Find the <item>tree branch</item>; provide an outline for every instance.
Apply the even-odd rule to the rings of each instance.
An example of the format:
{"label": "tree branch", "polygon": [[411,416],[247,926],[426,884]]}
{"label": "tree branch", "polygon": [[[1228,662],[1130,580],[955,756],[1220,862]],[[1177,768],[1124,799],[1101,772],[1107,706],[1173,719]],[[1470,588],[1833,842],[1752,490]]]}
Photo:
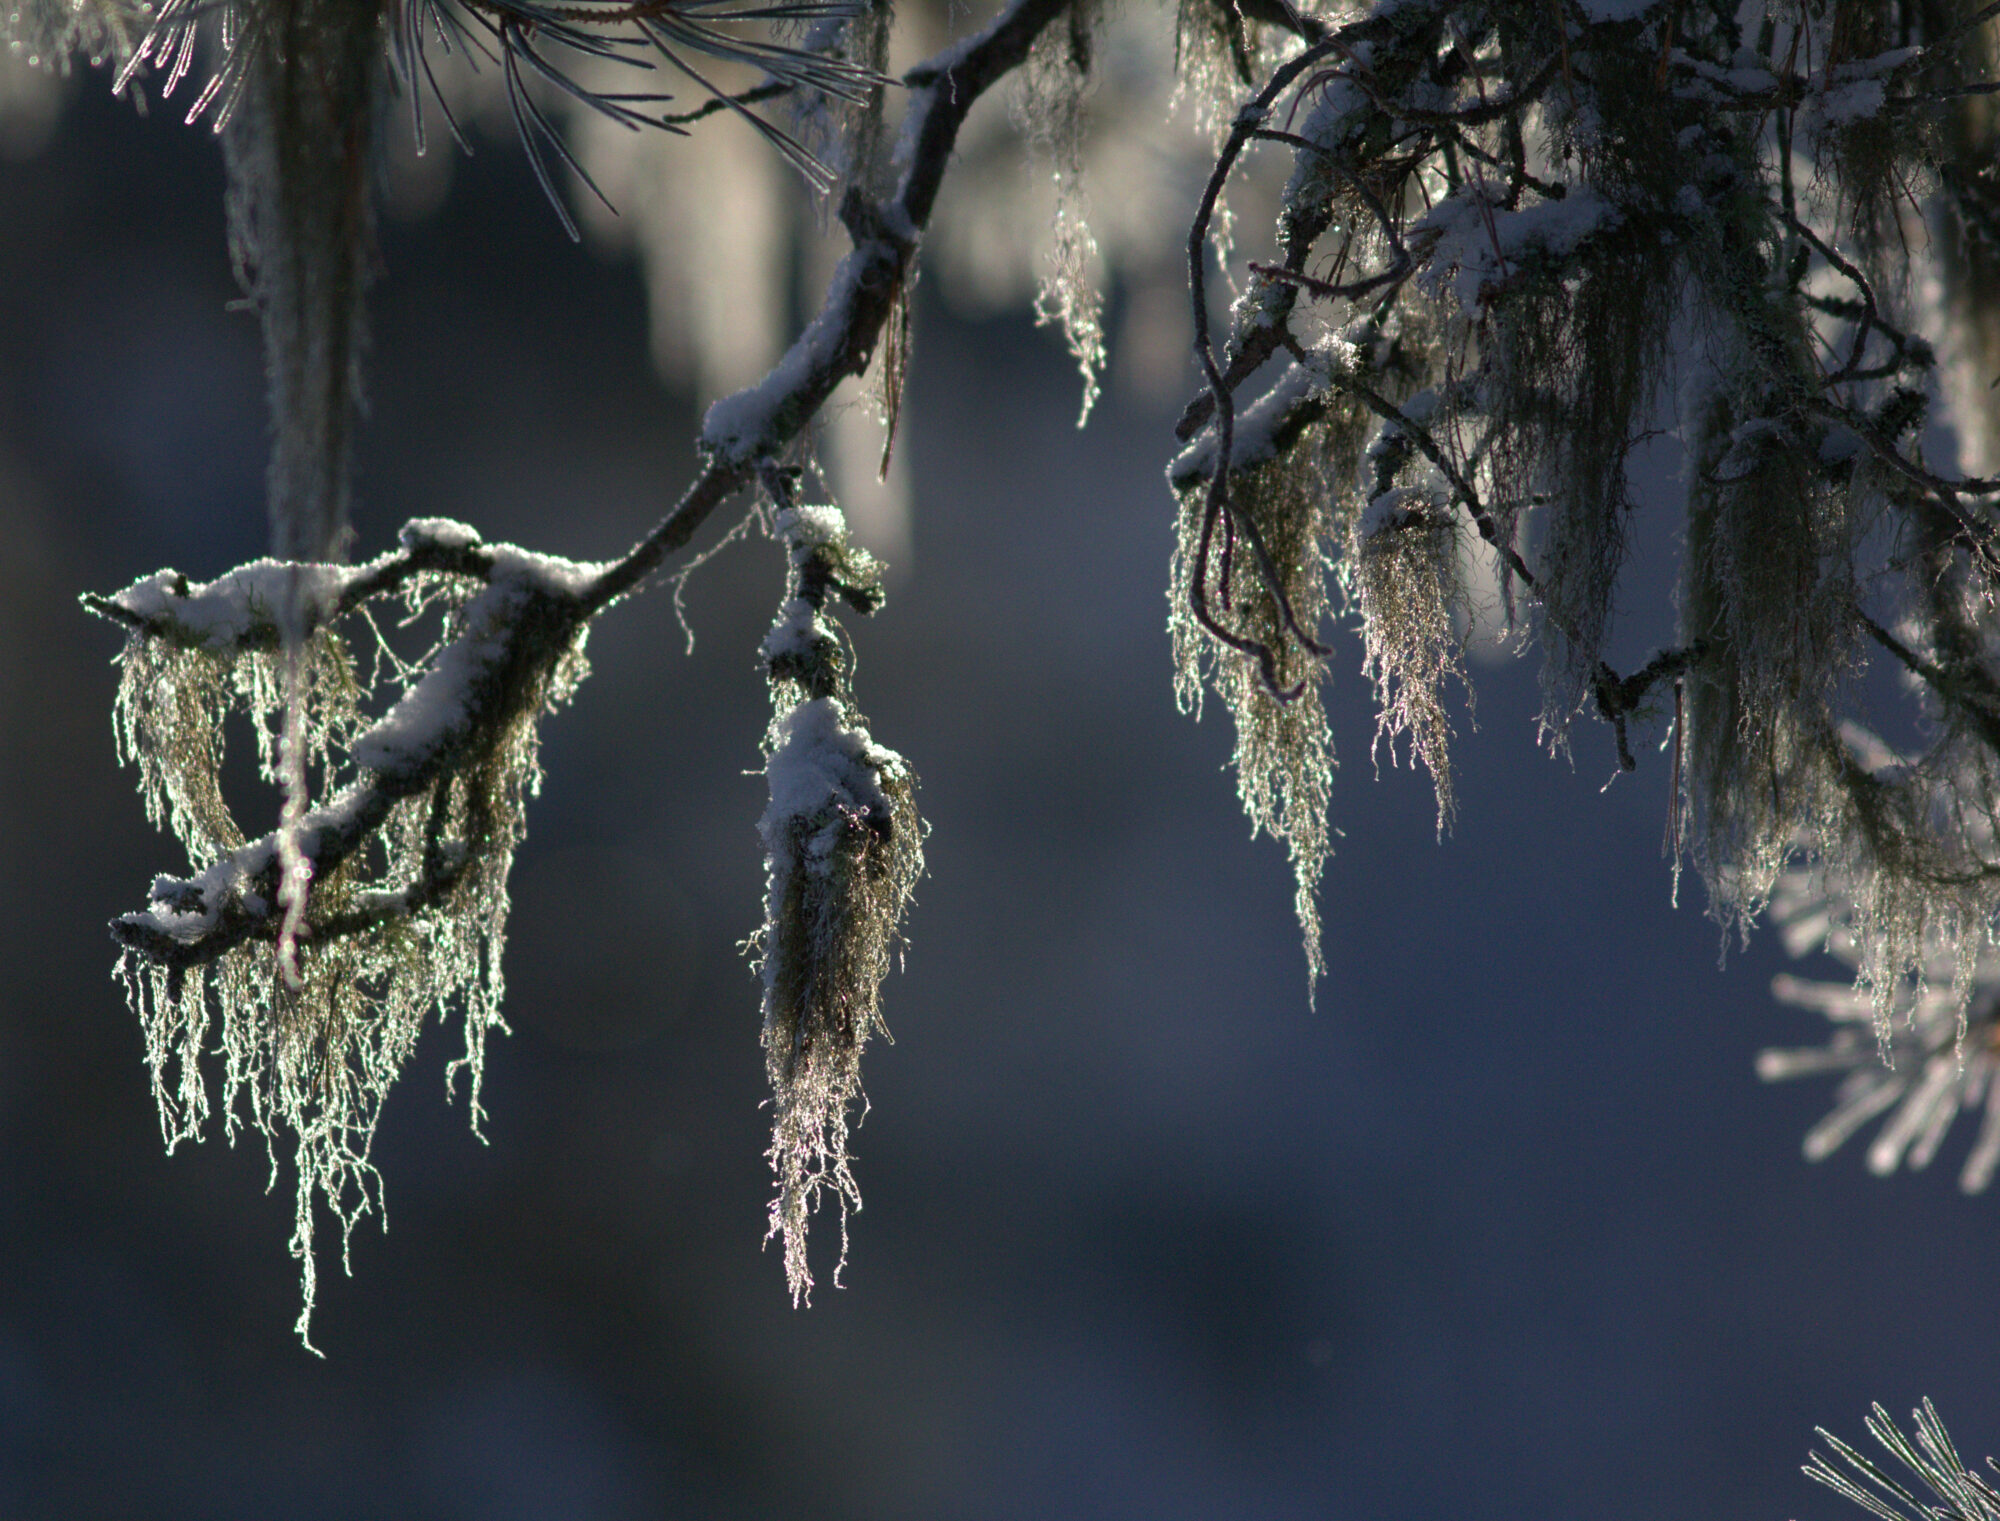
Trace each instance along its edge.
{"label": "tree branch", "polygon": [[[260,561],[200,587],[165,571],[110,597],[85,596],[84,605],[139,637],[220,654],[278,650],[426,571],[465,576],[486,585],[462,610],[463,630],[404,697],[351,747],[360,778],[291,827],[298,850],[320,881],[363,850],[397,804],[473,766],[546,690],[548,678],[596,614],[634,591],[730,497],[756,482],[765,463],[782,455],[845,377],[862,373],[908,279],[963,121],[978,96],[1024,61],[1035,38],[1071,0],[1016,0],[993,24],[905,75],[911,96],[898,157],[904,169],[894,195],[879,207],[852,190],[840,210],[854,246],[831,280],[822,308],[764,381],[712,406],[700,433],[704,468],[670,513],[621,560],[588,566],[482,542],[471,528],[441,520],[417,520],[404,528],[399,549],[353,568]],[[207,964],[248,941],[275,939],[286,912],[278,903],[279,836],[276,830],[233,851],[193,878],[156,878],[149,908],[114,920],[112,936],[127,950],[170,970]],[[359,933],[432,905],[450,893],[476,844],[433,839],[419,879],[398,889],[364,892],[305,930],[308,941]],[[280,621],[295,599],[300,627]]]}
{"label": "tree branch", "polygon": [[704,421],[700,443],[707,464],[673,510],[621,560],[607,567],[586,596],[593,612],[632,591],[690,538],[718,506],[755,480],[760,460],[781,455],[844,378],[863,373],[909,275],[964,118],[983,91],[1023,62],[1036,36],[1068,7],[1071,0],[1016,0],[986,30],[940,53],[903,76],[911,95],[896,158],[905,166],[895,194],[879,208],[851,189],[839,212],[855,244],[833,276],[821,309],[765,380],[714,404]]}

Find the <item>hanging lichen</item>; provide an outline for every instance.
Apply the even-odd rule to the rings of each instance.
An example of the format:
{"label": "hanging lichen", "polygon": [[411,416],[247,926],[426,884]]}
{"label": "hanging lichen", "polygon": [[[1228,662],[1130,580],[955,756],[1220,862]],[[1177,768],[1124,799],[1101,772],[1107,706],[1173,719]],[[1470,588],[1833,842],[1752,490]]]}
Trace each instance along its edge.
{"label": "hanging lichen", "polygon": [[[441,606],[445,628],[424,672],[387,657],[405,689],[383,717],[368,723],[360,711],[371,690],[334,626],[344,590],[366,572],[262,561],[203,586],[166,571],[93,605],[128,625],[117,724],[121,755],[137,764],[150,816],[171,824],[189,850],[195,875],[155,880],[150,908],[113,922],[169,1148],[200,1136],[212,1111],[203,1060],[219,1054],[225,1134],[247,1127],[265,1138],[275,1184],[288,1137],[297,1195],[291,1251],[302,1265],[303,1304],[297,1330],[307,1337],[316,1286],[315,1227],[320,1204],[340,1223],[344,1251],[354,1223],[382,1201],[369,1149],[382,1102],[430,1012],[461,1018],[471,1122],[478,1130],[486,1035],[500,1020],[508,869],[525,831],[525,801],[538,785],[536,721],[585,675],[580,630],[565,599],[573,566],[494,548],[486,586],[425,572],[404,584],[411,613]],[[222,733],[232,713],[251,719],[264,780],[280,785],[287,763],[283,713],[299,698],[301,767],[319,786],[298,816],[259,840],[246,840],[221,793]],[[291,955],[284,954],[280,885],[288,831],[306,871]],[[280,628],[307,626],[298,684],[287,682]],[[427,522],[406,535],[466,546],[477,538],[458,525]],[[347,838],[372,818],[374,845],[355,850]]]}
{"label": "hanging lichen", "polygon": [[1394,758],[1396,740],[1402,737],[1433,778],[1440,834],[1450,828],[1457,810],[1450,754],[1451,725],[1444,703],[1444,685],[1453,678],[1470,694],[1463,660],[1468,598],[1462,582],[1458,532],[1448,505],[1433,491],[1385,484],[1353,526],[1344,564],[1364,645],[1364,673],[1374,684],[1378,711],[1376,746]]}
{"label": "hanging lichen", "polygon": [[[1294,901],[1312,980],[1323,972],[1317,889],[1333,844],[1328,812],[1335,758],[1319,684],[1325,673],[1322,650],[1299,639],[1321,628],[1330,609],[1328,544],[1342,542],[1353,495],[1339,487],[1353,478],[1361,431],[1357,409],[1343,403],[1327,408],[1318,376],[1297,365],[1235,423],[1227,511],[1217,516],[1209,479],[1216,463],[1212,436],[1190,448],[1170,473],[1181,502],[1169,590],[1177,698],[1184,711],[1199,711],[1204,681],[1215,688],[1235,722],[1234,766],[1241,800],[1253,827],[1285,842],[1295,877]],[[1246,648],[1224,647],[1203,624],[1204,613]]]}
{"label": "hanging lichen", "polygon": [[1801,834],[1820,831],[1841,813],[1845,758],[1833,709],[1839,686],[1857,667],[1849,494],[1825,489],[1813,468],[1821,438],[1800,419],[1755,411],[1754,377],[1730,389],[1731,355],[1719,355],[1717,388],[1690,403],[1689,497],[1682,616],[1686,638],[1701,641],[1708,655],[1687,681],[1687,784],[1695,854],[1718,912],[1740,924],[1758,915]]}
{"label": "hanging lichen", "polygon": [[1487,478],[1506,534],[1530,505],[1538,509],[1535,618],[1546,645],[1542,725],[1559,739],[1588,697],[1603,651],[1627,546],[1626,521],[1632,507],[1627,480],[1628,458],[1638,435],[1647,426],[1665,365],[1675,286],[1671,249],[1622,224],[1623,215],[1602,202],[1588,235],[1603,243],[1579,275],[1547,259],[1546,244],[1527,238],[1510,243],[1505,278],[1514,283],[1481,329],[1479,387],[1493,437]]}
{"label": "hanging lichen", "polygon": [[846,1212],[861,1205],[848,1148],[851,1107],[861,1100],[860,1058],[869,1036],[884,1033],[879,1001],[905,909],[923,868],[923,825],[915,806],[916,778],[904,758],[874,742],[852,702],[848,651],[827,607],[832,597],[865,614],[880,604],[880,570],[869,555],[848,543],[844,516],[833,506],[783,507],[774,526],[790,556],[787,595],[760,650],[775,709],[765,744],[769,804],[759,823],[767,871],[764,925],[755,940],[764,992],[762,1042],[775,1099],[770,1158],[778,1188],[770,1209],[770,1234],[782,1240],[788,1284],[796,1303],[808,1297],[813,1281],[807,1254],[808,1224],[823,1191],[831,1191],[842,1219],[841,1265],[846,1261]]}
{"label": "hanging lichen", "polygon": [[1099,376],[1107,360],[1097,244],[1088,225],[1089,204],[1082,180],[1086,108],[1094,83],[1094,36],[1097,5],[1080,0],[1070,8],[1067,25],[1044,32],[1035,42],[1011,104],[1016,126],[1028,138],[1032,160],[1047,164],[1056,194],[1051,246],[1035,302],[1037,323],[1061,326],[1084,383],[1079,426],[1086,422],[1099,394]]}

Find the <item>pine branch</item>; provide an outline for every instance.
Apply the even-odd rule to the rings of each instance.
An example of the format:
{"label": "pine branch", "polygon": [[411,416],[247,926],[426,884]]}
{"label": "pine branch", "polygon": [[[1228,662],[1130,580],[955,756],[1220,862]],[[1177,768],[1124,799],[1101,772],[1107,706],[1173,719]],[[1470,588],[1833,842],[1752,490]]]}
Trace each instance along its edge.
{"label": "pine branch", "polygon": [[[461,578],[486,588],[468,605],[465,631],[438,653],[426,678],[351,747],[361,778],[299,820],[294,838],[319,881],[367,848],[397,804],[474,765],[544,684],[598,613],[635,591],[731,497],[757,482],[767,462],[783,455],[845,377],[862,374],[905,287],[966,113],[983,92],[1023,62],[1037,33],[1065,11],[1070,0],[1018,0],[986,29],[909,72],[905,167],[895,193],[880,207],[852,191],[840,210],[854,245],[829,285],[822,309],[764,381],[711,407],[702,432],[703,472],[659,525],[615,563],[588,566],[483,543],[464,526],[422,519],[404,528],[401,548],[355,568],[259,563],[199,588],[166,571],[111,597],[86,596],[84,605],[141,639],[216,653],[279,649],[284,598],[257,595],[264,586],[304,584],[301,638],[428,572]],[[113,921],[112,936],[122,947],[161,967],[180,969],[211,963],[245,942],[276,939],[285,916],[277,892],[278,830],[227,853],[193,878],[157,878],[149,907]],[[428,851],[425,872],[398,890],[368,893],[305,930],[322,943],[369,930],[434,904],[450,892],[473,841]],[[482,596],[506,605],[505,619],[485,619],[477,612]]]}

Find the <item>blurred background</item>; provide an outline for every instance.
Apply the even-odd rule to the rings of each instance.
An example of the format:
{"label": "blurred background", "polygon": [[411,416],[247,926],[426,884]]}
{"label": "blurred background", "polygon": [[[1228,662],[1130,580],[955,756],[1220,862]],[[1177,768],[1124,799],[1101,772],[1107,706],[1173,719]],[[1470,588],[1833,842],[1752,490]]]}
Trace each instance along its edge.
{"label": "blurred background", "polygon": [[[1958,1134],[1933,1173],[1872,1180],[1853,1148],[1808,1168],[1797,1143],[1830,1100],[1823,1085],[1758,1086],[1755,1051],[1821,1039],[1820,1021],[1770,1001],[1775,939],[1724,949],[1691,880],[1670,907],[1664,755],[1613,785],[1610,735],[1582,725],[1569,763],[1537,750],[1533,662],[1488,661],[1460,731],[1460,824],[1440,843],[1424,778],[1369,762],[1373,714],[1350,635],[1330,679],[1342,839],[1323,888],[1328,974],[1310,1004],[1282,850],[1246,837],[1220,706],[1198,725],[1173,710],[1165,629],[1171,425],[1189,385],[1184,314],[1145,271],[1110,285],[1105,397],[1079,432],[1077,365],[1000,275],[925,276],[893,489],[857,517],[897,563],[885,612],[855,630],[859,695],[879,738],[912,758],[934,834],[855,1149],[864,1195],[843,1288],[830,1284],[835,1226],[822,1219],[814,1305],[795,1312],[763,1233],[769,1188],[756,986],[739,944],[760,918],[758,743],[768,714],[753,652],[782,587],[781,555],[760,537],[733,545],[687,584],[691,655],[663,589],[607,614],[590,638],[595,675],[543,731],[547,780],[513,876],[507,1037],[488,1052],[486,1145],[442,1099],[455,1033],[428,1033],[377,1137],[392,1230],[357,1229],[351,1280],[325,1254],[311,1357],[297,1342],[290,1188],[254,1138],[165,1154],[104,924],[185,863],[113,761],[114,632],[76,604],[167,564],[202,579],[263,552],[263,389],[255,319],[233,310],[213,137],[107,98],[101,75],[0,114],[0,1472],[0,1518],[817,1518],[1582,1516],[1744,1518],[1859,1515],[1798,1475],[1815,1423],[1857,1440],[1867,1404],[1935,1399],[1969,1459],[2000,1447],[1996,1202],[1957,1194]],[[581,558],[616,554],[655,520],[690,472],[699,388],[728,372],[713,343],[669,387],[655,365],[679,340],[648,312],[645,260],[604,241],[571,246],[504,137],[475,131],[476,156],[401,177],[383,223],[356,553],[377,553],[411,515],[459,516],[494,538]],[[1671,517],[1647,512],[1616,660],[1634,665],[1671,634]],[[975,229],[993,222],[972,146],[940,216]],[[1169,227],[1187,211],[1165,149],[1148,211]],[[726,122],[669,150],[711,182]]]}

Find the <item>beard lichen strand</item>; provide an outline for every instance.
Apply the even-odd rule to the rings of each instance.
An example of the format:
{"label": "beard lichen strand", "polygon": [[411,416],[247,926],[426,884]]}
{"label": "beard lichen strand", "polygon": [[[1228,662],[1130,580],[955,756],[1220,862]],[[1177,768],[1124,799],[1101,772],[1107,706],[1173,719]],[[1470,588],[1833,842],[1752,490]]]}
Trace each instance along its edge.
{"label": "beard lichen strand", "polygon": [[223,754],[223,720],[234,705],[233,660],[202,649],[183,649],[136,634],[129,636],[118,657],[120,677],[112,714],[118,761],[138,767],[140,792],[149,823],[169,827],[187,850],[192,865],[198,870],[245,843],[221,793],[219,778]]}
{"label": "beard lichen strand", "polygon": [[1464,664],[1464,638],[1459,630],[1470,624],[1470,600],[1462,579],[1459,533],[1448,504],[1419,498],[1406,506],[1391,506],[1369,529],[1358,520],[1352,528],[1343,569],[1364,642],[1363,672],[1373,683],[1379,711],[1374,746],[1377,755],[1386,744],[1393,765],[1396,738],[1405,737],[1415,760],[1421,760],[1433,780],[1440,836],[1453,825],[1456,804],[1449,748],[1452,731],[1442,696],[1446,679],[1455,677],[1470,702],[1471,686]]}
{"label": "beard lichen strand", "polygon": [[1034,302],[1037,325],[1059,325],[1081,373],[1083,386],[1078,426],[1085,424],[1098,396],[1106,355],[1098,245],[1088,225],[1089,203],[1082,179],[1087,100],[1094,89],[1094,37],[1099,7],[1097,0],[1072,0],[1067,26],[1046,28],[1034,42],[1009,104],[1015,127],[1027,140],[1032,158],[1047,161],[1055,190],[1050,246]]}
{"label": "beard lichen strand", "polygon": [[[267,489],[273,551],[282,561],[319,562],[345,558],[353,437],[360,406],[366,294],[373,240],[371,185],[387,32],[383,8],[366,0],[260,0],[223,8],[223,64],[191,115],[214,97],[229,169],[230,248],[240,283],[262,323],[273,434]],[[197,19],[203,7],[187,3],[178,9]]]}
{"label": "beard lichen strand", "polygon": [[1544,645],[1542,730],[1560,744],[1573,717],[1586,706],[1598,671],[1626,551],[1627,459],[1665,375],[1675,280],[1673,248],[1628,225],[1608,235],[1623,247],[1600,250],[1578,270],[1551,271],[1495,302],[1480,339],[1479,384],[1492,424],[1489,476],[1503,536],[1510,536],[1522,503],[1545,502],[1532,614]]}
{"label": "beard lichen strand", "polygon": [[1839,687],[1858,667],[1849,505],[1846,492],[1829,489],[1817,466],[1818,440],[1799,417],[1761,417],[1749,401],[1761,387],[1724,369],[1689,421],[1691,435],[1683,616],[1685,638],[1705,641],[1709,654],[1688,676],[1688,806],[1694,829],[1693,854],[1719,918],[1748,930],[1801,837],[1836,838],[1827,831],[1852,812],[1843,806],[1845,753],[1834,711]]}
{"label": "beard lichen strand", "polygon": [[[200,1062],[218,1021],[225,1133],[248,1127],[263,1137],[276,1183],[280,1134],[291,1135],[297,1200],[291,1249],[301,1265],[303,1301],[297,1332],[307,1339],[316,1288],[316,1199],[341,1223],[344,1264],[353,1224],[381,1203],[381,1181],[368,1157],[383,1098],[414,1046],[427,1012],[463,1014],[464,1050],[446,1075],[469,1074],[469,1118],[478,1133],[486,1035],[504,1025],[500,1013],[508,870],[525,830],[525,801],[539,786],[537,719],[569,697],[586,672],[581,631],[569,624],[568,644],[530,653],[498,679],[508,684],[494,735],[457,766],[395,801],[373,844],[316,877],[297,944],[295,986],[280,974],[269,935],[243,940],[207,966],[164,967],[127,952],[119,966],[141,1026],[167,1146],[198,1137],[211,1111]],[[285,698],[281,652],[184,650],[136,634],[128,645],[118,724],[121,750],[139,760],[150,809],[172,815],[193,852],[208,848],[226,814],[216,775],[221,720],[232,706],[246,706],[258,727],[267,778],[278,763],[269,720]],[[321,770],[361,726],[357,703],[365,693],[339,636],[322,629],[307,641],[308,744]],[[371,896],[404,894],[404,911],[380,917],[362,913]],[[411,891],[446,867],[443,888],[421,898]],[[356,914],[336,933],[314,933]]]}
{"label": "beard lichen strand", "polygon": [[[229,811],[220,786],[226,719],[233,712],[246,713],[253,728],[262,780],[279,785],[279,742],[286,703],[285,659],[279,652],[239,648],[226,653],[181,645],[134,632],[118,656],[122,674],[113,707],[119,760],[136,765],[149,822],[170,826],[198,870],[244,845],[244,836]],[[301,678],[308,720],[301,729],[307,764],[322,772],[360,729],[359,703],[365,694],[344,641],[330,628],[310,634],[303,647]]]}
{"label": "beard lichen strand", "polygon": [[[789,553],[786,595],[760,651],[775,708],[764,746],[770,802],[758,825],[766,859],[765,922],[753,940],[762,987],[762,1039],[773,1097],[773,1136],[768,1155],[777,1183],[768,1233],[782,1241],[787,1281],[795,1303],[806,1300],[813,1283],[807,1252],[809,1222],[823,1191],[831,1191],[841,1215],[841,1247],[834,1282],[846,1260],[848,1210],[861,1205],[848,1148],[850,1106],[861,1100],[860,1059],[868,1037],[884,1034],[879,999],[911,894],[923,869],[923,824],[915,806],[916,776],[902,757],[874,742],[851,699],[850,664],[841,632],[825,611],[832,595],[865,613],[879,605],[879,566],[848,543],[844,518],[834,506],[785,507],[775,514],[775,526]],[[774,479],[774,497],[789,502],[790,486]]]}
{"label": "beard lichen strand", "polygon": [[[880,1015],[880,987],[888,972],[904,909],[922,869],[922,826],[914,802],[914,778],[901,758],[873,744],[843,709],[827,716],[875,783],[878,809],[867,812],[833,799],[817,814],[766,819],[767,922],[761,938],[764,1009],[763,1040],[774,1097],[773,1135],[769,1156],[779,1188],[770,1208],[770,1234],[782,1240],[788,1285],[796,1303],[808,1297],[813,1281],[807,1258],[807,1231],[822,1190],[831,1190],[840,1209],[842,1241],[834,1282],[847,1255],[846,1213],[861,1204],[847,1146],[850,1107],[861,1098],[860,1060],[868,1036],[888,1033]],[[773,765],[782,765],[785,746],[800,744],[816,716],[794,708],[795,724],[772,754]]]}
{"label": "beard lichen strand", "polygon": [[[341,1224],[344,1263],[352,1225],[381,1202],[381,1185],[367,1155],[383,1099],[413,1048],[427,1012],[462,1008],[464,1051],[448,1071],[470,1073],[469,1112],[475,1134],[483,1117],[480,1095],[487,1032],[505,1027],[500,1015],[507,870],[523,829],[523,797],[534,773],[532,725],[521,724],[474,775],[442,779],[448,832],[477,844],[465,869],[433,908],[337,938],[314,940],[310,925],[349,909],[359,893],[354,859],[314,883],[311,918],[297,950],[298,987],[278,976],[268,942],[238,944],[211,966],[178,970],[138,964],[128,952],[123,970],[143,1030],[168,1146],[199,1135],[209,1109],[199,1062],[213,1013],[219,1015],[224,1127],[232,1140],[240,1125],[263,1135],[276,1181],[280,1132],[292,1135],[297,1200],[291,1252],[301,1262],[303,1298],[298,1334],[306,1338],[315,1294],[315,1195]],[[384,829],[387,880],[414,878],[435,835],[432,793],[399,801]]]}
{"label": "beard lichen strand", "polygon": [[[1231,631],[1270,650],[1277,689],[1298,694],[1284,701],[1274,696],[1255,658],[1218,646],[1193,613],[1194,580],[1200,565],[1208,482],[1198,479],[1180,490],[1179,532],[1170,581],[1176,695],[1183,710],[1199,714],[1204,677],[1228,707],[1237,729],[1233,757],[1240,798],[1253,827],[1286,843],[1295,878],[1295,909],[1302,930],[1310,985],[1324,972],[1316,891],[1332,846],[1328,810],[1335,759],[1319,686],[1324,663],[1292,637],[1277,598],[1263,582],[1245,544],[1231,555],[1215,544],[1207,557],[1207,606]],[[1299,628],[1311,632],[1320,629],[1329,609],[1327,542],[1340,542],[1352,495],[1337,488],[1352,479],[1359,446],[1358,409],[1342,403],[1271,460],[1231,474],[1231,511],[1249,516],[1261,534]]]}
{"label": "beard lichen strand", "polygon": [[1992,843],[1990,820],[1975,828],[1953,808],[1961,782],[1920,765],[1902,774],[1871,773],[1849,753],[1839,803],[1845,806],[1805,838],[1812,851],[1802,875],[1822,882],[1855,970],[1855,991],[1872,1005],[1878,1048],[1889,1057],[1893,1009],[1912,991],[1926,996],[1929,981],[1941,973],[1949,979],[1948,999],[1961,1037],[1980,952],[1990,943],[2000,881],[1991,875]]}
{"label": "beard lichen strand", "polygon": [[[2000,900],[2000,867],[1996,867],[1992,756],[1982,746],[1958,747],[1949,738],[1915,761],[1895,755],[1872,737],[1851,726],[1846,732],[1846,811],[1801,843],[1800,859],[1780,876],[1770,910],[1795,958],[1821,949],[1854,969],[1851,989],[1780,979],[1795,989],[1812,989],[1813,999],[1778,994],[1852,1022],[1866,1016],[1873,1025],[1875,1057],[1890,1063],[1917,1042],[1930,1052],[1963,1057],[1970,1001],[1976,994],[1991,1029],[1996,968],[1991,929]],[[1766,1070],[1781,1053],[1765,1053],[1758,1068],[1767,1079],[1809,1069]],[[1867,1117],[1861,1115],[1826,1141],[1822,1155]]]}

